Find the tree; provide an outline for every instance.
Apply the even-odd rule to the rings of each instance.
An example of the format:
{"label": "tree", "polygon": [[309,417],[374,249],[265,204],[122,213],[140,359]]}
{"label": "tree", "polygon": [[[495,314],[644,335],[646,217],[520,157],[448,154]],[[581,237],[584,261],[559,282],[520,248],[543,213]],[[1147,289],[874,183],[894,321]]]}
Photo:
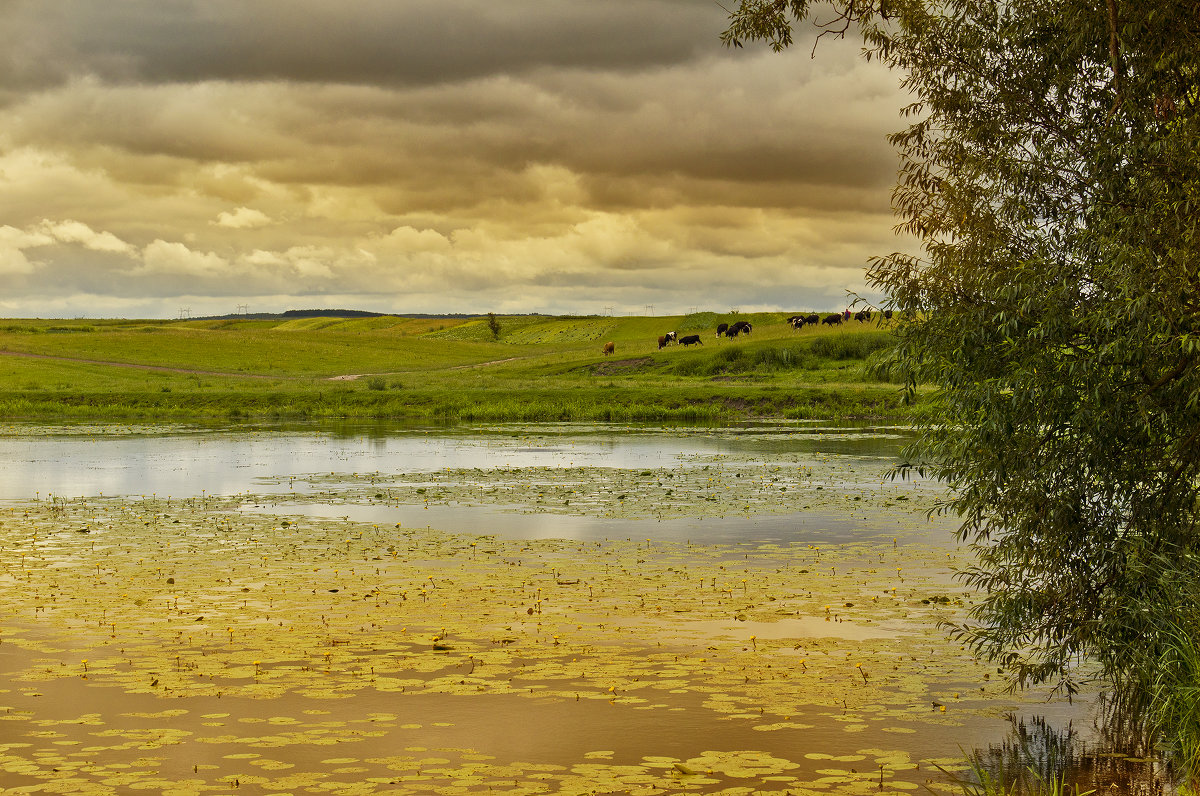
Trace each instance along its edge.
{"label": "tree", "polygon": [[[1200,537],[1197,526],[1200,473],[1200,88],[1200,10],[1194,0],[949,0],[835,0],[821,35],[842,36],[856,26],[866,42],[864,54],[895,67],[913,98],[907,127],[890,137],[901,159],[894,199],[899,229],[920,239],[921,254],[894,253],[871,261],[867,278],[899,313],[898,340],[889,363],[914,393],[918,384],[932,385],[931,414],[909,456],[953,487],[945,509],[961,515],[960,538],[975,546],[975,563],[959,575],[985,595],[954,633],[979,653],[1008,665],[1018,685],[1051,680],[1072,691],[1076,661],[1093,659],[1127,706],[1141,708],[1151,691],[1148,680],[1173,643],[1169,628],[1200,636],[1200,614],[1191,585],[1200,581]],[[791,45],[793,26],[810,15],[809,0],[741,0],[723,37],[729,46],[760,39],[779,49]]]}
{"label": "tree", "polygon": [[501,327],[500,323],[494,313],[490,312],[488,314],[488,327],[492,334],[494,340],[498,340],[500,335]]}

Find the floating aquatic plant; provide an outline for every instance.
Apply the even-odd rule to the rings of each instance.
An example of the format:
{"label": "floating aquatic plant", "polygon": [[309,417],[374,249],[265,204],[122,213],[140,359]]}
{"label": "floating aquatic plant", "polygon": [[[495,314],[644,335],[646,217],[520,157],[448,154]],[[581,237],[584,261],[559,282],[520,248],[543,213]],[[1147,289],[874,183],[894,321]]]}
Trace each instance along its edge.
{"label": "floating aquatic plant", "polygon": [[[879,792],[880,768],[833,758],[867,754],[856,739],[931,735],[995,709],[995,703],[963,699],[952,712],[930,711],[927,696],[958,693],[987,674],[982,665],[943,638],[933,622],[959,606],[925,599],[951,589],[944,547],[919,542],[893,543],[704,545],[631,536],[601,541],[519,540],[433,529],[239,511],[246,502],[269,503],[266,496],[241,495],[180,501],[157,497],[35,501],[0,516],[0,575],[8,595],[0,608],[3,720],[14,743],[0,743],[0,784],[71,782],[83,787],[191,792],[239,788],[281,791],[594,792],[739,792],[749,781],[756,790]],[[767,511],[765,467],[744,475],[685,467],[675,472],[617,472],[611,498],[600,495],[595,471],[472,473],[519,507],[570,489],[572,509],[652,518],[670,510],[658,482],[669,483],[680,512],[712,511],[708,479],[732,497],[718,506]],[[552,728],[589,721],[602,733],[611,717],[645,714],[654,728],[687,727],[686,754],[636,754],[625,745],[604,756],[572,751]],[[547,719],[548,760],[485,755],[488,735],[472,730],[481,715],[493,713],[509,724],[532,712]],[[346,501],[400,499],[405,478],[374,474],[319,480]],[[420,488],[442,500],[462,499],[459,471],[448,471]],[[905,766],[887,761],[886,792],[909,790]],[[794,752],[798,739],[816,737],[830,757],[812,761]],[[798,468],[786,487],[811,494],[811,471]],[[716,737],[742,745],[707,752]],[[637,737],[656,745],[658,730]]]}

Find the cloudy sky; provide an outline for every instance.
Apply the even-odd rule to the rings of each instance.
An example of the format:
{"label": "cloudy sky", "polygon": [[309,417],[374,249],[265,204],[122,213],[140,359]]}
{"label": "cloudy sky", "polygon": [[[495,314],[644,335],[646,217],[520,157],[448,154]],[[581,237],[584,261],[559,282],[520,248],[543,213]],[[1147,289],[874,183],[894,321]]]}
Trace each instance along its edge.
{"label": "cloudy sky", "polygon": [[897,163],[883,136],[901,126],[898,77],[860,59],[857,42],[823,42],[812,60],[810,34],[784,55],[759,46],[727,51],[718,41],[727,14],[708,0],[0,0],[0,317],[168,317],[326,307],[398,312],[676,313],[692,310],[827,309],[844,307],[848,290],[868,295],[862,277],[867,257],[913,246],[894,235],[889,204]]}

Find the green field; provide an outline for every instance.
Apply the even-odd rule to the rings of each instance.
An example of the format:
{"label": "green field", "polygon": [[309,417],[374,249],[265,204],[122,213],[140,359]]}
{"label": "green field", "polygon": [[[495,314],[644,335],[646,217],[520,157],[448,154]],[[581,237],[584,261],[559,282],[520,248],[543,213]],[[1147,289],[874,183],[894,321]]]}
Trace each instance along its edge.
{"label": "green field", "polygon": [[[780,312],[731,315],[698,313],[685,316],[651,317],[501,316],[499,338],[493,337],[486,318],[409,318],[405,317],[200,320],[0,320],[0,418],[7,420],[143,420],[389,418],[419,421],[724,420],[746,417],[900,417],[912,409],[902,406],[899,386],[871,379],[867,364],[889,343],[890,331],[876,322],[793,330]],[[731,340],[714,336],[717,323],[750,320],[754,333]],[[670,330],[701,336],[702,345],[657,347],[657,337]],[[606,356],[601,348],[611,340],[616,352]]]}

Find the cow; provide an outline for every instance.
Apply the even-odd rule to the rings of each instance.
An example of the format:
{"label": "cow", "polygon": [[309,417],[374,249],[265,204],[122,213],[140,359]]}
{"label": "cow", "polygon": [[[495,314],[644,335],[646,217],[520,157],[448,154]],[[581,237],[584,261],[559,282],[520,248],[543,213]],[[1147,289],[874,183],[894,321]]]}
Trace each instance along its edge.
{"label": "cow", "polygon": [[834,313],[829,315],[828,315],[822,320],[822,324],[833,325],[840,325],[843,321],[843,317],[842,313]]}
{"label": "cow", "polygon": [[819,324],[820,319],[819,314],[814,313],[807,315],[806,321],[807,323],[815,326]]}
{"label": "cow", "polygon": [[724,333],[726,337],[732,338],[736,338],[741,331],[741,327],[734,325],[728,327]]}
{"label": "cow", "polygon": [[692,334],[679,339],[679,344],[683,346],[688,346],[694,344],[702,344],[699,334]]}
{"label": "cow", "polygon": [[746,321],[737,321],[732,325],[731,329],[737,329],[739,333],[749,334],[752,330],[752,326],[750,322]]}
{"label": "cow", "polygon": [[854,318],[861,323],[870,321],[872,314],[869,310],[861,310],[855,313]]}
{"label": "cow", "polygon": [[658,349],[660,350],[664,348],[667,344],[667,338],[664,336],[659,336],[657,339]]}
{"label": "cow", "polygon": [[883,311],[883,317],[887,320],[891,320],[893,314],[892,310],[888,309]]}
{"label": "cow", "polygon": [[606,342],[603,346],[603,351],[604,355],[614,354],[615,350],[615,343],[610,341],[611,342]]}
{"label": "cow", "polygon": [[664,335],[664,339],[669,343],[673,342],[677,342],[677,331],[669,331]]}
{"label": "cow", "polygon": [[717,326],[716,332],[716,337],[720,337],[726,333],[729,327],[728,323],[722,323]]}

